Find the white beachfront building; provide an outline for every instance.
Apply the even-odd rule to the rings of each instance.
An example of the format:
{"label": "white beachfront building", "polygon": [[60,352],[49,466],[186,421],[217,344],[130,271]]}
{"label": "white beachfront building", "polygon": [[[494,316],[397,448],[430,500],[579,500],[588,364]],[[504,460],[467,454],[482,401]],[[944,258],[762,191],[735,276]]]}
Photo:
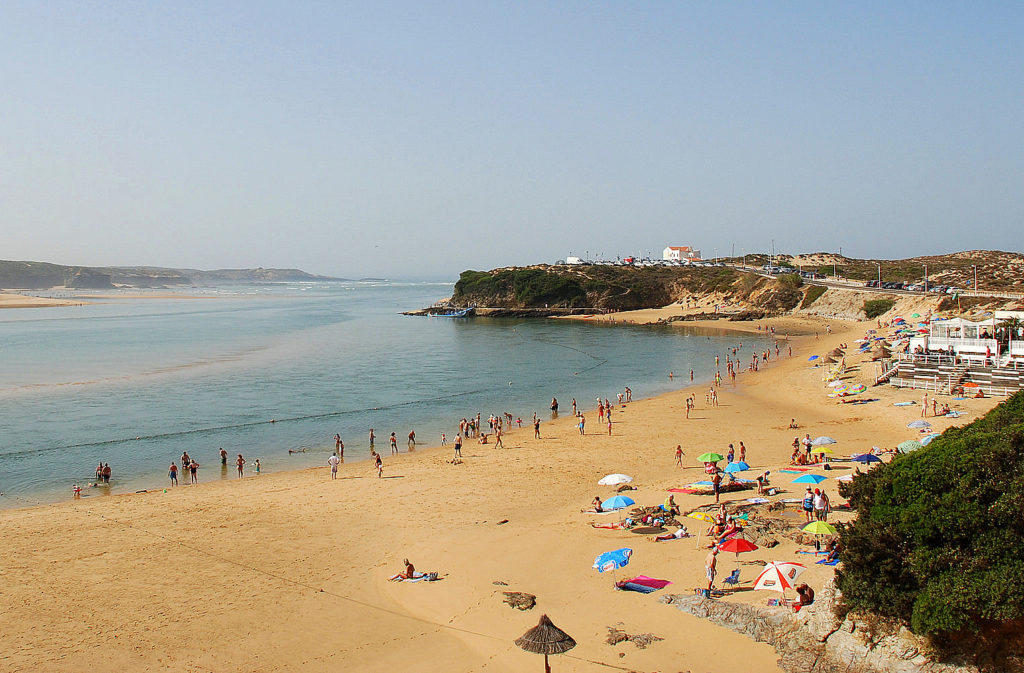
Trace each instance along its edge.
{"label": "white beachfront building", "polygon": [[697,261],[701,260],[701,254],[700,250],[696,250],[689,246],[669,246],[664,249],[663,254],[663,260],[668,261],[682,262],[689,261]]}
{"label": "white beachfront building", "polygon": [[922,333],[911,339],[908,350],[912,353],[920,351],[945,353],[950,351],[965,359],[971,360],[992,357],[997,359],[997,364],[1005,364],[1015,360],[1024,360],[1024,327],[1011,328],[1006,336],[1007,350],[1001,353],[998,336],[1005,329],[1004,324],[1011,320],[1024,320],[1024,312],[1016,311],[997,311],[989,318],[979,321],[972,321],[964,318],[938,319],[932,320],[928,326],[928,334]]}

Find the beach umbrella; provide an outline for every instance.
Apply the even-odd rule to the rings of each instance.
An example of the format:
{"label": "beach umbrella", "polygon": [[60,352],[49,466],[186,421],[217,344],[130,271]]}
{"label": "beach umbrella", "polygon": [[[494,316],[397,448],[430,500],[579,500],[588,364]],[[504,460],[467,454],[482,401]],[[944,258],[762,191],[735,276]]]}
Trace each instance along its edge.
{"label": "beach umbrella", "polygon": [[570,636],[553,624],[545,613],[537,625],[529,630],[522,636],[514,641],[517,646],[526,651],[544,655],[545,673],[551,673],[547,655],[564,653],[576,646],[575,640]]}
{"label": "beach umbrella", "polygon": [[[695,511],[696,512],[691,512],[686,515],[689,518],[708,523],[715,523],[716,519],[711,515],[705,512]],[[698,527],[697,543],[696,544],[698,549],[700,546],[700,539],[702,532],[702,527]]]}
{"label": "beach umbrella", "polygon": [[743,538],[732,538],[718,545],[718,549],[723,552],[732,552],[736,554],[737,562],[739,553],[744,553],[756,550],[759,548],[757,545]]}
{"label": "beach umbrella", "polygon": [[616,485],[633,482],[633,477],[623,474],[616,473],[607,475],[598,481],[598,485]]}
{"label": "beach umbrella", "polygon": [[816,535],[833,535],[837,532],[834,526],[824,521],[814,521],[804,526],[801,530]]}
{"label": "beach umbrella", "polygon": [[819,356],[817,355],[815,355],[808,358],[808,361],[813,361],[819,358]]}
{"label": "beach umbrella", "polygon": [[926,446],[930,444],[933,440],[942,435],[939,433],[934,433],[927,435],[920,440],[919,440],[922,446]]}
{"label": "beach umbrella", "polygon": [[790,562],[783,562],[773,561],[768,563],[755,580],[753,586],[754,590],[769,590],[781,592],[785,597],[785,590],[794,588],[795,579],[807,568],[801,564]]}
{"label": "beach umbrella", "polygon": [[873,454],[868,453],[866,454],[861,454],[853,456],[852,460],[856,462],[865,463],[882,462],[880,458]]}
{"label": "beach umbrella", "polygon": [[704,463],[715,463],[723,460],[723,456],[719,454],[712,452],[707,452],[698,456],[697,460]]}
{"label": "beach umbrella", "polygon": [[602,509],[608,511],[622,509],[631,505],[636,504],[634,500],[628,497],[619,495],[607,499],[602,504]]}
{"label": "beach umbrella", "polygon": [[830,351],[829,355],[836,357],[843,356],[844,354],[844,350],[839,348],[836,348],[831,351]]}
{"label": "beach umbrella", "polygon": [[633,551],[631,548],[621,548],[619,549],[606,552],[601,554],[596,558],[592,567],[602,573],[610,570],[614,571],[628,564]]}
{"label": "beach umbrella", "polygon": [[931,428],[931,423],[923,420],[916,420],[907,424],[907,428]]}
{"label": "beach umbrella", "polygon": [[834,454],[833,450],[827,447],[823,446],[819,446],[812,449],[809,453],[816,454]]}
{"label": "beach umbrella", "polygon": [[804,484],[804,483],[817,485],[828,478],[823,476],[812,474],[804,474],[795,479],[794,479],[792,483],[797,483]]}
{"label": "beach umbrella", "polygon": [[742,461],[737,461],[726,465],[725,472],[730,473],[734,473],[741,472],[749,470],[749,466],[746,462]]}
{"label": "beach umbrella", "polygon": [[836,439],[826,436],[820,436],[811,441],[812,446],[819,446],[833,444],[837,443]]}
{"label": "beach umbrella", "polygon": [[922,316],[918,313],[913,313],[911,316],[911,318],[919,318]]}
{"label": "beach umbrella", "polygon": [[834,359],[830,356],[827,356],[823,361],[830,364],[838,362],[838,361]]}
{"label": "beach umbrella", "polygon": [[923,447],[920,441],[913,440],[909,440],[898,444],[897,449],[902,453],[909,453],[917,450]]}

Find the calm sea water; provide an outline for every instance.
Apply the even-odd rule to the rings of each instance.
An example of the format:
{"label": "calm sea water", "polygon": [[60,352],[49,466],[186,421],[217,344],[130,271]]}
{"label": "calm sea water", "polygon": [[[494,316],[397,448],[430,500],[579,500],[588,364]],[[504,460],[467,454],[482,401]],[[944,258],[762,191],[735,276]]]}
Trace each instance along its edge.
{"label": "calm sea water", "polygon": [[[167,466],[187,450],[200,464],[200,481],[230,477],[219,465],[218,448],[261,461],[264,472],[325,464],[337,432],[346,443],[346,461],[367,459],[367,429],[374,427],[386,458],[388,433],[396,431],[403,451],[410,428],[424,444],[438,444],[441,431],[451,436],[459,418],[507,411],[528,421],[535,411],[546,419],[551,396],[558,397],[564,414],[575,397],[586,409],[630,385],[636,397],[646,397],[685,385],[691,367],[699,381],[712,378],[715,357],[741,340],[736,336],[663,327],[612,327],[572,321],[421,318],[399,315],[400,311],[427,305],[452,293],[450,284],[382,283],[305,284],[210,290],[197,297],[132,299],[114,294],[82,307],[0,310],[0,492],[0,507],[70,498],[72,484],[88,484],[99,461],[111,463],[114,476],[110,488],[85,489],[90,496],[165,486]],[[746,355],[765,340],[743,336]]]}

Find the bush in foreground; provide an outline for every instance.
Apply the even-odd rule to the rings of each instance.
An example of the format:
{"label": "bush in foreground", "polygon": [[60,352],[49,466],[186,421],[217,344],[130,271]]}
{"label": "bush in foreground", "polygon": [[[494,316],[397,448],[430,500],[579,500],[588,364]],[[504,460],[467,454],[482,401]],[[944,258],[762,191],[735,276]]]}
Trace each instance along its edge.
{"label": "bush in foreground", "polygon": [[856,511],[858,519],[840,530],[844,564],[837,574],[845,605],[850,608],[900,620],[918,634],[933,636],[969,632],[992,632],[1024,618],[1024,395],[1021,391],[969,426],[950,429],[923,449],[876,468],[840,488]]}

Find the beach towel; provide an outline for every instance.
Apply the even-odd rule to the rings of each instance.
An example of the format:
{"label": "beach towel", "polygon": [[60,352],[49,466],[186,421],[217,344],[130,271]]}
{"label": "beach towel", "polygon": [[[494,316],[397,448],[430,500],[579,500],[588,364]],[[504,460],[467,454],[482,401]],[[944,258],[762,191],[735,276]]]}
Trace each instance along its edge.
{"label": "beach towel", "polygon": [[905,402],[901,402],[893,403],[894,406],[909,406],[914,405],[917,403],[914,401],[909,401]]}
{"label": "beach towel", "polygon": [[415,572],[412,578],[402,578],[400,573],[388,578],[390,581],[413,582],[428,581],[436,581],[440,579],[437,572],[433,572],[423,573],[419,572]]}
{"label": "beach towel", "polygon": [[777,470],[782,473],[793,474],[800,474],[810,468],[784,468],[784,469]]}
{"label": "beach towel", "polygon": [[822,564],[830,566],[836,566],[841,560],[837,558],[832,561],[828,561],[827,559],[822,559],[817,561],[816,564]]}
{"label": "beach towel", "polygon": [[592,523],[591,526],[595,528],[617,530],[626,528],[625,524],[617,523]]}
{"label": "beach towel", "polygon": [[809,550],[798,550],[793,553],[801,554],[822,555],[827,555],[829,552],[823,550],[819,551]]}
{"label": "beach towel", "polygon": [[661,589],[673,583],[666,580],[652,578],[642,575],[622,582],[615,585],[618,590],[629,591],[634,591],[647,594]]}

